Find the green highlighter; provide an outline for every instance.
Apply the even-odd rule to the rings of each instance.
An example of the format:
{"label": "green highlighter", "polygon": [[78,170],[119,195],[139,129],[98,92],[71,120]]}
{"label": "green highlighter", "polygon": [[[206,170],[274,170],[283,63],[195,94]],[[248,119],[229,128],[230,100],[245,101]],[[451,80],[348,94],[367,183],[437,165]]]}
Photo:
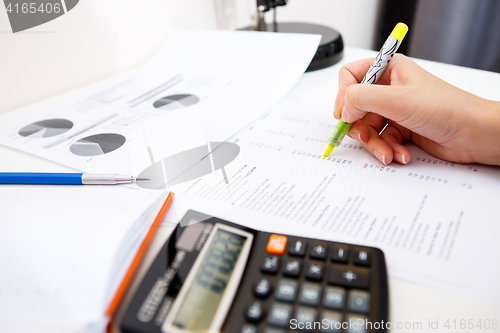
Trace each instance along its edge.
{"label": "green highlighter", "polygon": [[[362,81],[361,84],[376,84],[378,80],[382,75],[387,67],[391,59],[397,50],[408,30],[407,25],[403,23],[398,23],[395,27],[390,35],[385,42]],[[335,147],[339,146],[353,123],[348,123],[340,119],[337,124],[329,140],[329,144],[323,156],[323,159],[327,158]]]}

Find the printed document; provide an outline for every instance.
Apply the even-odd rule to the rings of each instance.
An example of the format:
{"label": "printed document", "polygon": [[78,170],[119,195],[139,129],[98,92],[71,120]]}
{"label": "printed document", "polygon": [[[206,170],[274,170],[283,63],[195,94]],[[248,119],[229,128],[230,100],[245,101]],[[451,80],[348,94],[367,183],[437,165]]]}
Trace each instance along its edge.
{"label": "printed document", "polygon": [[219,150],[233,155],[229,164],[201,178],[190,175],[194,169],[186,171],[181,178],[189,180],[170,187],[176,194],[175,210],[167,216],[174,222],[189,208],[262,230],[379,247],[385,252],[390,276],[450,290],[456,290],[497,302],[500,296],[497,283],[500,279],[500,270],[489,262],[492,253],[500,253],[500,244],[497,240],[500,230],[500,223],[493,223],[498,210],[496,201],[500,195],[500,169],[496,167],[450,163],[433,157],[414,145],[409,145],[413,157],[408,165],[393,164],[385,166],[368,153],[357,141],[347,138],[327,159],[322,160],[328,137],[336,124],[331,106],[287,98],[268,113],[229,140],[212,154],[215,162]]}

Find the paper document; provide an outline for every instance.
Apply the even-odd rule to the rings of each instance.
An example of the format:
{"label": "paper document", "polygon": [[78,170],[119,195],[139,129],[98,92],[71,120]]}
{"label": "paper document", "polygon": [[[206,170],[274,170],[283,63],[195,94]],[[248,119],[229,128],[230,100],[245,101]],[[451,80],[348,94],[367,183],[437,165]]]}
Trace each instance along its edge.
{"label": "paper document", "polygon": [[43,331],[44,322],[53,332],[55,327],[68,325],[61,331],[104,331],[107,320],[105,313],[142,241],[149,230],[168,193],[164,191],[123,188],[116,186],[81,187],[50,186],[30,187],[28,191],[25,186],[4,186],[0,190],[1,231],[0,236],[0,331],[31,331]]}
{"label": "paper document", "polygon": [[[299,79],[311,61],[320,40],[320,35],[291,34],[239,31],[195,31],[173,30],[159,51],[145,64],[98,87],[83,92],[79,97],[65,102],[39,111],[35,117],[0,130],[0,143],[15,148],[20,149],[86,172],[130,174],[137,175],[156,161],[201,146],[207,146],[207,142],[222,142],[267,111],[279,101]],[[189,167],[192,160],[178,166],[181,171]]]}
{"label": "paper document", "polygon": [[454,164],[433,157],[414,145],[408,145],[413,155],[408,165],[392,164],[386,167],[364,150],[358,142],[348,138],[325,160],[321,159],[335,123],[330,105],[286,99],[269,113],[230,139],[225,145],[239,148],[226,150],[233,158],[224,168],[200,178],[188,175],[195,169],[186,171],[182,178],[193,179],[170,187],[177,194],[175,205],[177,216],[172,212],[169,218],[174,220],[183,215],[186,209],[194,209],[258,229],[378,247],[385,252],[390,276],[428,285],[458,290],[496,302],[500,299],[500,291],[497,284],[500,279],[500,269],[495,265],[491,265],[500,249],[497,239],[500,232],[500,224],[493,221],[498,213],[496,200],[500,197],[500,168],[487,166]]}

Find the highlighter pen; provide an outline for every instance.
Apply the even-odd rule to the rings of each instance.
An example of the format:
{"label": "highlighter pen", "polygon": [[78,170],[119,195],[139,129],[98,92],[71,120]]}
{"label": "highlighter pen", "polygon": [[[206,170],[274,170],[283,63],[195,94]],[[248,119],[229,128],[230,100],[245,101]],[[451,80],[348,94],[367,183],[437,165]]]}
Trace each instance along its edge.
{"label": "highlighter pen", "polygon": [[[391,59],[397,50],[408,30],[407,24],[402,23],[398,23],[395,27],[390,35],[385,42],[362,81],[361,84],[376,84],[378,80],[383,74]],[[353,123],[344,122],[341,118],[334,129],[332,134],[329,138],[329,144],[323,156],[323,159],[327,158],[335,147],[338,147]]]}

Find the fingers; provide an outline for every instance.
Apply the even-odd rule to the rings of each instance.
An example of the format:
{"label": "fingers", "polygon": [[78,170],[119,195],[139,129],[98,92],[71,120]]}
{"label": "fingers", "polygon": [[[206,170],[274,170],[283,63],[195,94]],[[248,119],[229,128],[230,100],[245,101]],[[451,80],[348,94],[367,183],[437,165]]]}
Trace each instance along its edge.
{"label": "fingers", "polygon": [[339,88],[336,99],[334,107],[334,118],[339,119],[341,115],[342,108],[344,104],[344,99],[346,90],[350,85],[355,84],[361,82],[364,76],[373,62],[373,58],[371,59],[366,59],[353,62],[343,66],[339,72]]}
{"label": "fingers", "polygon": [[407,164],[411,158],[411,153],[407,147],[403,146],[404,136],[402,132],[397,128],[389,124],[379,136],[379,132],[380,122],[384,118],[374,115],[368,119],[368,115],[362,120],[354,122],[348,134],[352,138],[361,142],[365,148],[381,162],[386,166],[394,161],[401,164]]}
{"label": "fingers", "polygon": [[368,126],[370,133],[370,137],[369,141],[363,144],[364,148],[377,158],[381,162],[385,165],[390,164],[393,160],[393,152],[392,147],[379,136],[377,131],[372,127]]}
{"label": "fingers", "polygon": [[402,164],[406,164],[410,161],[411,153],[409,149],[401,144],[403,141],[403,136],[399,130],[394,127],[389,125],[380,135],[380,138],[390,146],[393,152],[393,160],[397,162]]}
{"label": "fingers", "polygon": [[366,85],[357,84],[349,86],[346,90],[344,100],[344,106],[342,110],[342,119],[347,122],[353,122],[363,117],[368,112],[374,112],[386,118],[396,121],[404,126],[404,122],[411,114],[412,108],[408,108],[408,98],[405,87],[400,86]]}
{"label": "fingers", "polygon": [[370,133],[368,127],[363,121],[359,120],[355,122],[354,122],[349,131],[347,134],[350,137],[362,143],[364,143],[368,142],[370,137]]}

